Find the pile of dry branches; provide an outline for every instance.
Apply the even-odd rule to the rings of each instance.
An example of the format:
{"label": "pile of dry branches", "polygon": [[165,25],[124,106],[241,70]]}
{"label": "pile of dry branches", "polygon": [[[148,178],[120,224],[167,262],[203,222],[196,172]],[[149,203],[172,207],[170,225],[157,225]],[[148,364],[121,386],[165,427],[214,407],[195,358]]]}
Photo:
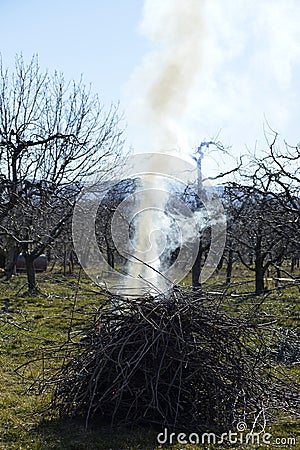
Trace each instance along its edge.
{"label": "pile of dry branches", "polygon": [[99,310],[79,341],[71,346],[69,357],[54,380],[56,386],[53,401],[54,407],[59,408],[62,415],[69,414],[84,415],[87,423],[93,417],[99,417],[107,423],[128,425],[147,424],[196,430],[203,429],[223,429],[245,417],[254,419],[267,411],[272,402],[280,401],[281,386],[266,358],[267,350],[273,330],[259,321],[257,311],[253,309],[243,316],[237,317],[224,313],[216,299],[207,299],[190,291],[176,290],[167,297],[154,299],[150,297],[131,300],[110,298],[110,305]]}

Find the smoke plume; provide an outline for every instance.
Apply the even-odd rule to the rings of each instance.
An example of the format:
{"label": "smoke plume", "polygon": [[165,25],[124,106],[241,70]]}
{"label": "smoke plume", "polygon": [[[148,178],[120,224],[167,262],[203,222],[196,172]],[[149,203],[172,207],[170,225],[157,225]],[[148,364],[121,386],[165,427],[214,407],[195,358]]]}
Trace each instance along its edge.
{"label": "smoke plume", "polygon": [[[190,150],[184,129],[181,122],[187,105],[194,81],[201,66],[201,58],[204,28],[203,21],[203,12],[204,0],[146,0],[144,6],[144,14],[140,27],[141,31],[152,43],[153,50],[146,55],[141,65],[136,70],[131,81],[131,86],[129,116],[129,126],[138,131],[140,142],[135,139],[133,143],[136,152],[145,151],[156,152],[180,150],[188,154]],[[164,228],[169,229],[164,213],[167,200],[163,195],[157,194],[156,188],[164,185],[164,180],[159,179],[156,174],[164,172],[163,168],[150,164],[148,170],[152,173],[147,179],[142,181],[142,193],[139,202],[140,215],[136,223],[134,240],[136,253],[133,257],[137,260],[137,255],[144,255],[139,258],[139,262],[131,260],[128,265],[128,272],[132,278],[128,284],[129,288],[141,293],[141,280],[146,280],[146,285],[151,290],[153,285],[158,292],[164,292],[166,288],[166,281],[158,272],[163,262],[160,258],[161,254],[161,240],[158,234]],[[176,242],[170,235],[168,244],[170,252]],[[149,210],[149,204],[157,206]],[[162,211],[159,217],[157,210]]]}
{"label": "smoke plume", "polygon": [[[152,50],[145,57],[142,63],[135,71],[130,83],[130,90],[129,121],[132,127],[138,127],[140,136],[143,136],[143,141],[138,141],[138,146],[143,146],[139,151],[151,150],[156,151],[186,147],[187,141],[180,123],[191,93],[194,81],[201,66],[204,29],[203,11],[205,0],[146,0],[144,6],[144,14],[140,27],[142,34],[152,42]],[[133,142],[135,148],[137,143]]]}

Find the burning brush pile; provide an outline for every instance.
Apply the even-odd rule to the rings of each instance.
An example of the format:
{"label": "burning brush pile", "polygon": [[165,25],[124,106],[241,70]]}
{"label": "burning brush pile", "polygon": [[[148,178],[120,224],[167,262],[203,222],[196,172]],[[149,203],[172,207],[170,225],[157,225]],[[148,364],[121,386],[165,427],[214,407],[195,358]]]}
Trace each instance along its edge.
{"label": "burning brush pile", "polygon": [[[242,317],[233,317],[222,312],[218,303],[183,290],[173,292],[169,298],[155,299],[151,297],[128,300],[114,298],[116,306],[103,307],[95,316],[93,323],[85,330],[82,339],[71,347],[69,358],[56,377],[53,403],[62,415],[84,415],[87,423],[92,418],[114,425],[134,425],[141,424],[165,426],[171,429],[216,429],[225,428],[242,418],[251,416],[252,420],[268,409],[270,397],[274,403],[279,399],[281,388],[265,358],[268,339],[266,335],[267,326],[261,327],[253,311]],[[285,387],[285,398],[289,395]]]}

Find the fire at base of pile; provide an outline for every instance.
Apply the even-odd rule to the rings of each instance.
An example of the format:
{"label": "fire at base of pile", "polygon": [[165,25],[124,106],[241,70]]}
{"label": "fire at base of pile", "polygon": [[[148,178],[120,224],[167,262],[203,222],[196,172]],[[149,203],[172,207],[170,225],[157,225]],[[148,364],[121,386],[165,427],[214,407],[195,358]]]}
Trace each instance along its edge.
{"label": "fire at base of pile", "polygon": [[174,429],[225,429],[242,419],[250,422],[268,408],[269,397],[274,402],[280,390],[274,381],[271,368],[266,362],[266,327],[262,328],[257,322],[257,315],[252,311],[244,317],[233,317],[222,312],[216,302],[208,302],[190,293],[180,291],[172,294],[168,299],[139,298],[132,301],[122,300],[122,305],[104,308],[95,315],[95,321],[85,332],[85,337],[73,347],[72,356],[60,371],[53,401],[55,407],[59,408],[61,414],[84,415],[87,423],[96,416],[97,421],[114,425],[136,425],[141,424],[165,426]]}

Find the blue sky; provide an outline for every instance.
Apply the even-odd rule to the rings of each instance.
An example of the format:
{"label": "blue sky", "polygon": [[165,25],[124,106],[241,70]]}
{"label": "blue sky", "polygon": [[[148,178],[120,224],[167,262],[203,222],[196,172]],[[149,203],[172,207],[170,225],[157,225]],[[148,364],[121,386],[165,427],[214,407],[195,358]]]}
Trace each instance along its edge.
{"label": "blue sky", "polygon": [[94,91],[99,93],[105,104],[121,99],[123,85],[146,49],[147,41],[137,34],[137,25],[142,12],[142,0],[136,0],[123,1],[119,0],[87,0],[83,1],[73,0],[53,0],[49,1],[29,0],[1,0],[0,5],[1,22],[0,33],[1,51],[5,64],[13,65],[15,53],[22,53],[29,60],[33,53],[38,53],[41,67],[51,70],[62,71],[68,79],[79,79],[82,72],[87,83],[92,82]]}
{"label": "blue sky", "polygon": [[[176,148],[179,152],[187,152],[201,142],[218,136],[225,146],[230,145],[233,157],[243,153],[249,148],[259,151],[265,147],[264,128],[267,122],[280,133],[280,137],[295,146],[300,140],[299,112],[300,103],[300,2],[296,0],[167,0],[97,0],[74,1],[0,0],[1,25],[0,32],[1,51],[4,65],[13,66],[15,54],[22,52],[26,60],[38,52],[41,68],[62,71],[67,79],[78,79],[82,73],[87,84],[91,82],[94,91],[98,93],[106,106],[120,99],[120,108],[128,122],[127,145],[132,144],[138,151],[147,150],[157,151]],[[175,99],[164,111],[164,120],[160,114],[155,118],[149,94],[162,76],[167,65],[177,60],[184,69],[181,75],[186,87],[174,90]],[[226,165],[228,161],[213,155],[207,161],[207,172],[216,164]],[[176,34],[180,28],[183,38]],[[176,137],[168,142],[170,134]],[[194,73],[190,78],[186,73]]]}

